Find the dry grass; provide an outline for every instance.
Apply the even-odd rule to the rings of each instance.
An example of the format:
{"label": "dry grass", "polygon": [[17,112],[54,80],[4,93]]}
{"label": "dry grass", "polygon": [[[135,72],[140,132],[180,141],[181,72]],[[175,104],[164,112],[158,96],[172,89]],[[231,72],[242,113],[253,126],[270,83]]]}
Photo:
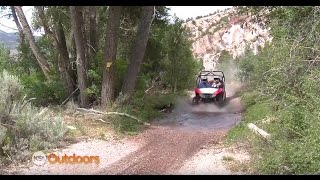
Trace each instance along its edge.
{"label": "dry grass", "polygon": [[96,138],[106,140],[110,138],[112,138],[116,136],[121,136],[115,132],[111,122],[112,121],[107,119],[102,116],[93,114],[75,114],[71,115],[64,115],[65,123],[69,126],[75,127],[76,129],[68,131],[67,138],[80,138],[85,137]]}
{"label": "dry grass", "polygon": [[253,173],[254,171],[250,165],[250,162],[249,161],[241,162],[243,161],[232,159],[234,160],[228,161],[224,161],[224,164],[225,162],[227,168],[233,173],[238,174],[255,174]]}
{"label": "dry grass", "polygon": [[223,156],[223,160],[226,161],[233,161],[234,159],[234,157],[230,156]]}
{"label": "dry grass", "polygon": [[248,143],[241,142],[238,143],[234,143],[231,145],[229,144],[228,152],[227,154],[223,156],[223,162],[227,169],[231,171],[234,174],[255,174],[255,171],[253,166],[252,165],[250,155],[250,150],[248,144]]}
{"label": "dry grass", "polygon": [[[119,134],[115,132],[112,122],[112,119],[109,117],[105,117],[105,116],[93,113],[85,113],[77,111],[78,105],[71,101],[66,104],[66,108],[62,110],[65,123],[69,126],[76,128],[71,130],[67,133],[67,138],[75,139],[82,138],[96,138],[104,140],[106,140],[110,138],[114,138],[116,136],[120,136]],[[95,107],[95,109],[97,108],[99,107]]]}

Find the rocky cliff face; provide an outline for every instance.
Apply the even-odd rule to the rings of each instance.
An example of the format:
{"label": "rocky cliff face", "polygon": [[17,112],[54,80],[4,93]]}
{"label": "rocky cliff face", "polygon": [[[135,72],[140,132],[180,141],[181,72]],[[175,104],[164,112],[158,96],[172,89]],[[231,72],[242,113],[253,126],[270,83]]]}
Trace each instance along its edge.
{"label": "rocky cliff face", "polygon": [[255,54],[258,53],[259,49],[264,47],[267,42],[271,42],[272,38],[268,31],[271,29],[266,27],[265,20],[252,15],[249,13],[244,13],[240,14],[236,8],[231,8],[222,12],[194,20],[187,21],[185,24],[190,30],[192,34],[191,38],[193,41],[193,52],[196,57],[202,59],[204,68],[209,70],[214,68],[217,64],[222,51],[227,51],[235,60],[235,58],[244,54],[246,47],[252,49]]}

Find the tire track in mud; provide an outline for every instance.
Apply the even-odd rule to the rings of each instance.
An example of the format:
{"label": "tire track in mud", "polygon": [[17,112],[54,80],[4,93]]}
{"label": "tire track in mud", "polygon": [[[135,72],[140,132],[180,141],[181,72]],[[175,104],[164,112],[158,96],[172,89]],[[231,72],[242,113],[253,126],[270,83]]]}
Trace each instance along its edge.
{"label": "tire track in mud", "polygon": [[[145,135],[148,140],[147,142],[143,147],[119,161],[111,165],[110,168],[105,169],[102,174],[165,174],[168,170],[180,168],[183,163],[183,161],[191,157],[200,150],[201,146],[209,142],[217,143],[218,139],[217,135],[214,140],[208,138],[213,137],[207,135],[209,134],[194,132],[190,133],[182,132],[176,132],[176,129],[158,128],[146,133]],[[201,135],[201,138],[197,137]]]}
{"label": "tire track in mud", "polygon": [[205,104],[197,106],[190,106],[186,100],[181,100],[178,104],[173,113],[164,118],[154,121],[150,127],[144,132],[134,138],[135,141],[139,141],[145,144],[141,148],[107,167],[99,172],[99,174],[174,174],[184,165],[185,161],[191,158],[205,146],[209,144],[217,144],[223,140],[228,130],[231,128],[241,120],[241,106],[238,98],[229,96],[227,105],[221,109],[212,104]]}

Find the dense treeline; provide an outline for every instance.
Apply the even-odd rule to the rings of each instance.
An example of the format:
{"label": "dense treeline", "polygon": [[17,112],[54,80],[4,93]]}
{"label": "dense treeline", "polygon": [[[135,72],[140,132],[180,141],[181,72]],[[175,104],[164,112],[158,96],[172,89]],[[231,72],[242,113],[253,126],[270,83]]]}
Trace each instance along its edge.
{"label": "dense treeline", "polygon": [[[94,104],[109,106],[117,99],[124,103],[128,103],[136,91],[144,91],[154,85],[155,81],[160,82],[158,88],[167,88],[173,91],[184,90],[188,85],[188,78],[192,77],[194,70],[197,70],[196,62],[191,53],[191,45],[186,36],[188,32],[182,25],[182,21],[177,19],[170,23],[170,18],[176,18],[168,16],[168,8],[161,6],[135,7],[127,6],[120,7],[112,6],[103,6],[99,7],[93,6],[70,7],[64,6],[40,6],[34,7],[35,12],[32,21],[29,25],[21,6],[2,7],[8,10],[15,22],[20,35],[19,56],[14,60],[2,62],[1,69],[6,69],[11,73],[18,75],[26,89],[28,97],[36,97],[35,102],[40,105],[57,104],[61,103],[71,94],[71,99],[77,102],[83,107],[88,107]],[[32,34],[31,29],[44,29],[45,34],[37,42]],[[181,69],[181,73],[174,73],[173,69]]]}
{"label": "dense treeline", "polygon": [[[144,6],[140,7],[126,6],[35,6],[31,25],[27,20],[21,6],[1,7],[2,13],[13,19],[19,32],[19,44],[17,56],[11,56],[4,46],[0,46],[0,167],[8,162],[13,163],[30,159],[32,153],[39,150],[47,150],[63,145],[64,141],[78,133],[85,135],[84,127],[90,129],[88,122],[76,116],[76,110],[78,106],[86,108],[93,107],[102,111],[117,111],[123,113],[128,113],[139,118],[139,122],[132,118],[108,116],[103,118],[121,132],[136,132],[144,121],[149,121],[161,114],[160,110],[175,102],[175,97],[185,90],[194,85],[194,77],[199,69],[198,61],[192,55],[191,43],[187,38],[191,35],[179,19],[168,15],[168,8],[161,6]],[[33,37],[32,30],[43,29],[45,34],[38,38]],[[65,119],[66,115],[70,123],[77,128],[68,128]],[[71,116],[75,119],[75,123],[70,122]],[[82,120],[86,125],[81,125]]]}

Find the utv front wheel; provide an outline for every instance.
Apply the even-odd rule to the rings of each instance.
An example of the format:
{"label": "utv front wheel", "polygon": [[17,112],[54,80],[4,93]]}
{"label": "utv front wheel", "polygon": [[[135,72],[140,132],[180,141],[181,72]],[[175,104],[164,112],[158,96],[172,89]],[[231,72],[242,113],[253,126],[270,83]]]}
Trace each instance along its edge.
{"label": "utv front wheel", "polygon": [[194,97],[192,100],[192,105],[198,105],[200,102],[200,98],[198,97]]}
{"label": "utv front wheel", "polygon": [[224,94],[219,95],[217,97],[217,101],[219,106],[223,106],[225,103],[225,101]]}

